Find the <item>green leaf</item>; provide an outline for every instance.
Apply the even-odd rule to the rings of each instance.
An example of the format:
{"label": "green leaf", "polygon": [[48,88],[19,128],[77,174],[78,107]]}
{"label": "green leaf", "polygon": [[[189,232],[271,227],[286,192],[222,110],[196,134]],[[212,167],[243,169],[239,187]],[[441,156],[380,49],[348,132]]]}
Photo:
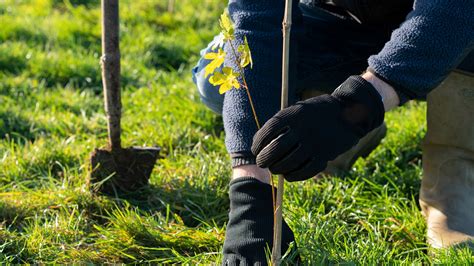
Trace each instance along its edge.
{"label": "green leaf", "polygon": [[224,37],[224,41],[234,40],[234,27],[230,17],[227,10],[225,10],[221,16],[219,22],[221,30],[221,32]]}
{"label": "green leaf", "polygon": [[238,50],[240,53],[241,54],[240,59],[240,65],[243,69],[244,68],[250,64],[250,68],[253,68],[253,61],[249,45],[248,44],[247,38],[248,37],[244,36],[244,44],[239,45]]}
{"label": "green leaf", "polygon": [[217,53],[212,52],[204,55],[204,59],[212,60],[205,68],[205,77],[206,77],[215,72],[215,70],[221,66],[224,62],[226,54],[222,49],[219,49]]}

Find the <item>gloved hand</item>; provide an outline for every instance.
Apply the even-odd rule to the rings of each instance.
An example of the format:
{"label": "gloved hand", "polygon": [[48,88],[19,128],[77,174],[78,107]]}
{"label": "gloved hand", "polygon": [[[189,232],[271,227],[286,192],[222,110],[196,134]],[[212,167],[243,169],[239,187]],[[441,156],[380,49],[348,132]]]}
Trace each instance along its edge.
{"label": "gloved hand", "polygon": [[381,96],[371,84],[360,76],[351,76],[330,95],[323,95],[299,102],[294,105],[279,112],[265,123],[263,127],[254,136],[252,151],[256,157],[257,165],[262,168],[269,168],[273,174],[284,174],[286,181],[299,181],[308,179],[317,174],[326,168],[327,163],[357,144],[360,139],[372,130],[382,124],[385,112]]}

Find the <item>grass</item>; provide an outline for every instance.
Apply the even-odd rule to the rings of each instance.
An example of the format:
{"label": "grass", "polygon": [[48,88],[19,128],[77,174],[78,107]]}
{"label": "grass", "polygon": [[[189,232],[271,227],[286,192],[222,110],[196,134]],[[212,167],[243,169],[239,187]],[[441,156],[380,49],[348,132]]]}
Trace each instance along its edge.
{"label": "grass", "polygon": [[[210,264],[219,263],[227,218],[228,205],[227,192],[230,173],[228,156],[225,151],[221,118],[208,111],[201,103],[190,77],[190,70],[202,49],[217,31],[216,21],[226,1],[180,0],[173,15],[166,12],[166,1],[121,1],[121,31],[124,115],[123,138],[125,145],[161,146],[165,156],[156,167],[151,178],[151,186],[136,194],[118,198],[92,195],[84,184],[89,171],[88,158],[94,147],[106,146],[106,125],[101,96],[99,0],[2,0],[0,4],[0,177],[0,261],[6,263],[159,263]],[[425,104],[417,103],[388,114],[389,133],[382,145],[366,159],[358,161],[348,176],[288,185],[285,201],[285,217],[295,232],[302,258],[307,264],[473,264],[474,258],[467,250],[447,251],[435,257],[430,256],[425,241],[425,226],[417,205],[418,191],[422,174],[420,143],[425,132]]]}

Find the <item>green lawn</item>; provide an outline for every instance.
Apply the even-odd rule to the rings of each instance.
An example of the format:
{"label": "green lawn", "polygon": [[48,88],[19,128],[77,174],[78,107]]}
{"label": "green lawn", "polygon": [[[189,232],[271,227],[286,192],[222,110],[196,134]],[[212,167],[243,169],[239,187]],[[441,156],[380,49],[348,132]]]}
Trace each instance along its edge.
{"label": "green lawn", "polygon": [[[226,4],[224,0],[178,0],[174,14],[167,13],[167,0],[121,0],[121,34],[123,89],[123,141],[125,145],[162,146],[164,157],[156,166],[151,178],[151,186],[139,193],[118,198],[92,195],[86,186],[86,178],[90,172],[88,162],[90,151],[106,145],[106,121],[102,103],[100,69],[100,0],[0,0],[0,261],[15,263],[81,263],[152,262],[202,264],[218,263],[227,220],[228,202],[229,161],[223,142],[224,136],[221,118],[210,112],[201,104],[190,77],[190,70],[198,58],[199,51],[218,31],[216,21]],[[380,264],[474,263],[474,257],[465,250],[444,252],[433,258],[425,243],[425,226],[417,205],[418,191],[422,174],[420,143],[426,130],[424,103],[409,105],[388,115],[389,132],[382,145],[365,160],[359,160],[348,176],[287,185],[284,215],[295,232],[301,256],[305,264]]]}

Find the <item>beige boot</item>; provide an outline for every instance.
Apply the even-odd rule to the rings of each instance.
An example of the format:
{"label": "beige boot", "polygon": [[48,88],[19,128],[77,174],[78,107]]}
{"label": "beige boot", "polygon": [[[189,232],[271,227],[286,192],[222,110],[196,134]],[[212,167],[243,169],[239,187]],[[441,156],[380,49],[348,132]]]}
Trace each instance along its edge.
{"label": "beige boot", "polygon": [[420,194],[420,204],[424,215],[427,221],[427,241],[434,248],[443,248],[466,242],[474,238],[474,77],[453,72],[441,85],[429,94],[427,99],[428,109],[427,117],[428,129],[423,145],[423,166],[424,176],[422,182]]}
{"label": "beige boot", "polygon": [[[359,157],[366,157],[379,145],[382,140],[386,135],[387,130],[385,122],[380,126],[369,133],[359,141],[357,145],[352,148],[348,151],[338,156],[335,160],[328,162],[327,168],[321,173],[316,176],[316,178],[320,178],[326,175],[342,175],[348,171]],[[307,90],[302,93],[302,98],[305,99],[322,95],[325,93],[313,90]]]}

